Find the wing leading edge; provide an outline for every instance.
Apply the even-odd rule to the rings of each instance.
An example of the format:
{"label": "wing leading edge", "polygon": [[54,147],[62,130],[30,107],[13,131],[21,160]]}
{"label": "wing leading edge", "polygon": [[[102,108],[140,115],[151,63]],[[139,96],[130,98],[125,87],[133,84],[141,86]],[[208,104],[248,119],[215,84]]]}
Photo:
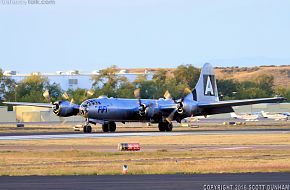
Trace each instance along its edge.
{"label": "wing leading edge", "polygon": [[4,102],[2,103],[16,106],[31,106],[40,107],[49,108],[53,108],[54,105],[47,103],[38,103],[22,102]]}

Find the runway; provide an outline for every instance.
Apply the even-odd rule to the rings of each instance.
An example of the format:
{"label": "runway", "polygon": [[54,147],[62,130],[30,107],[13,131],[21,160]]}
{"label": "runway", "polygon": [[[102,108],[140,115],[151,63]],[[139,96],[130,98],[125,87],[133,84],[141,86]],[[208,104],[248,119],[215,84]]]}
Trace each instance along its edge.
{"label": "runway", "polygon": [[156,190],[169,189],[175,190],[179,189],[186,190],[184,189],[197,190],[219,190],[223,189],[230,190],[254,190],[281,189],[290,190],[290,173],[245,173],[243,174],[206,174],[184,175],[183,174],[177,175],[122,175],[110,176],[106,175],[102,176],[33,176],[11,177],[5,176],[0,178],[0,189],[11,190],[16,190],[20,189],[25,190],[54,189],[84,189],[89,190],[93,189],[122,190],[149,190],[153,189]]}
{"label": "runway", "polygon": [[127,132],[105,133],[93,133],[89,134],[79,133],[55,133],[51,134],[43,133],[31,134],[33,133],[27,134],[17,135],[17,133],[8,133],[0,135],[0,140],[39,140],[58,139],[62,139],[85,138],[99,138],[122,137],[134,137],[138,136],[142,137],[151,136],[172,136],[195,135],[215,135],[238,134],[281,134],[290,133],[290,129],[280,129],[247,129],[225,130],[201,130],[195,131],[161,132]]}

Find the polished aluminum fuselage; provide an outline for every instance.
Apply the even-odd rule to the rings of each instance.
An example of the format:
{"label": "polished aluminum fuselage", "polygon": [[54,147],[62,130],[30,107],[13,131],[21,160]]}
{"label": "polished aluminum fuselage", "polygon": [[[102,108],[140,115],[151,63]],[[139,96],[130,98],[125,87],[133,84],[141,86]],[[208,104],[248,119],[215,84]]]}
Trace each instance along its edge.
{"label": "polished aluminum fuselage", "polygon": [[162,119],[162,114],[159,110],[159,106],[171,104],[175,105],[173,100],[159,99],[160,100],[147,99],[141,99],[141,104],[150,105],[150,111],[151,109],[150,115],[146,114],[142,117],[139,113],[139,109],[140,105],[138,99],[109,98],[96,98],[94,99],[90,99],[81,104],[82,108],[85,103],[87,106],[87,117],[90,119],[105,121],[112,121],[127,122],[132,121],[130,122],[136,121],[153,122],[157,122]]}

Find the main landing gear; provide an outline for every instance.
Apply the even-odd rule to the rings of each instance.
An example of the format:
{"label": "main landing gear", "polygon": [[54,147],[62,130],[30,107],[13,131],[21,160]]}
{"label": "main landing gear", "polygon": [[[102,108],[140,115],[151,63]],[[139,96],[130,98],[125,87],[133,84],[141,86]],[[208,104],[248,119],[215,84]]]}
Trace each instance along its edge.
{"label": "main landing gear", "polygon": [[116,123],[114,122],[110,122],[108,123],[104,123],[102,126],[103,133],[104,132],[115,132],[116,130]]}
{"label": "main landing gear", "polygon": [[83,127],[83,132],[86,133],[91,133],[92,132],[92,128],[89,124],[85,124]]}
{"label": "main landing gear", "polygon": [[167,132],[172,131],[173,127],[172,123],[166,122],[161,122],[158,124],[159,130],[160,131],[162,132],[169,131]]}
{"label": "main landing gear", "polygon": [[[102,124],[102,128],[103,132],[115,132],[116,130],[116,123],[114,122],[110,122]],[[86,133],[91,133],[92,131],[92,126],[91,128],[88,118],[83,126],[83,132]]]}

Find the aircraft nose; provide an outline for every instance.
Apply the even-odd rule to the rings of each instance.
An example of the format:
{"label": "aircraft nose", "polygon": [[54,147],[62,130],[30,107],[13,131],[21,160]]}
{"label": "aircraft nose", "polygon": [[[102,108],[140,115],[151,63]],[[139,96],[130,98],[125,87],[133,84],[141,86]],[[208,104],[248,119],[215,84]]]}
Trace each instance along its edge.
{"label": "aircraft nose", "polygon": [[89,110],[88,109],[87,107],[81,107],[80,110],[80,115],[84,116],[82,117],[87,117],[88,115]]}

